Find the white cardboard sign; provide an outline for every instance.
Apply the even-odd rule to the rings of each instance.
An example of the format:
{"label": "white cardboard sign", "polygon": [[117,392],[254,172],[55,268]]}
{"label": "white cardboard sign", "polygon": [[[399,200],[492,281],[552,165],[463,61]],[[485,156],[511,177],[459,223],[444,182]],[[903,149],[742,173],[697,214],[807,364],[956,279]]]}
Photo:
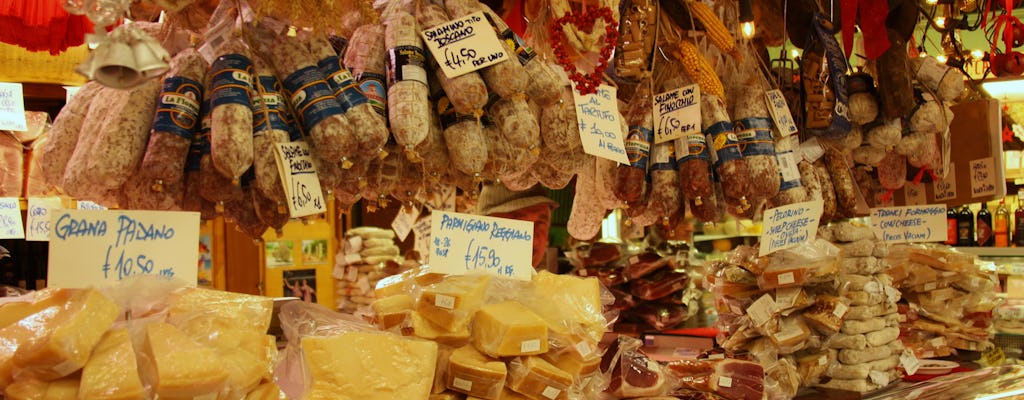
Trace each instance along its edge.
{"label": "white cardboard sign", "polygon": [[317,169],[310,150],[306,142],[298,141],[297,142],[277,143],[275,156],[288,199],[287,203],[291,217],[302,217],[326,212],[326,204],[317,174]]}
{"label": "white cardboard sign", "polygon": [[760,240],[759,256],[763,256],[777,251],[795,247],[816,239],[817,230],[823,210],[823,204],[821,200],[798,203],[766,210],[763,215],[763,228]]}
{"label": "white cardboard sign", "polygon": [[656,95],[653,102],[655,131],[654,132],[654,143],[661,143],[685,137],[690,134],[701,132],[700,93],[699,86],[695,84]]}
{"label": "white cardboard sign", "polygon": [[61,209],[51,211],[51,230],[49,256],[48,285],[52,287],[75,288],[109,285],[137,275],[156,275],[178,279],[191,286],[197,285],[197,267],[200,218],[198,212],[134,211],[106,211]]}
{"label": "white cardboard sign", "polygon": [[462,275],[478,273],[485,273],[522,280],[530,280],[533,273],[532,259],[533,239],[533,223],[524,221],[448,212],[434,211],[431,217],[430,240],[430,255],[432,271],[445,274]]}
{"label": "white cardboard sign", "polygon": [[509,59],[508,53],[482,11],[449,21],[422,31],[421,36],[446,76],[452,78],[496,64]]}
{"label": "white cardboard sign", "polygon": [[20,206],[19,199],[15,197],[7,197],[5,198],[0,198],[0,239],[21,239],[25,237],[23,223]]}
{"label": "white cardboard sign", "polygon": [[616,88],[608,85],[600,85],[595,93],[581,96],[578,91],[573,90],[578,125],[585,153],[625,164],[629,163],[625,148],[623,135],[616,95]]}
{"label": "white cardboard sign", "polygon": [[875,208],[871,209],[870,218],[870,224],[877,237],[886,242],[897,243],[941,242],[947,240],[946,211],[946,205],[931,205],[895,207]]}
{"label": "white cardboard sign", "polygon": [[28,129],[24,106],[23,88],[21,83],[16,83],[0,82],[0,130],[23,131],[27,131]]}
{"label": "white cardboard sign", "polygon": [[30,197],[28,200],[28,205],[26,227],[26,240],[31,241],[49,241],[50,231],[50,213],[52,209],[58,209],[62,208],[61,199],[58,197]]}

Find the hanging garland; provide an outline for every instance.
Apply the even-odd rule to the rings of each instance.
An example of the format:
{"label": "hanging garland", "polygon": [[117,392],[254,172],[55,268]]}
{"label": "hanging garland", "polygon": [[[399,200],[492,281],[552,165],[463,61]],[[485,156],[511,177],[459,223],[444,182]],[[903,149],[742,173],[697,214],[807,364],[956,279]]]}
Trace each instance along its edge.
{"label": "hanging garland", "polygon": [[[575,88],[582,95],[595,93],[597,88],[602,82],[602,77],[613,51],[617,44],[618,34],[618,25],[610,7],[585,6],[580,12],[570,12],[561,17],[554,20],[549,26],[549,41],[557,61],[575,84]],[[588,73],[584,74],[578,70],[565,47],[566,38],[563,29],[566,24],[570,24],[583,31],[588,31],[594,28],[595,23],[600,17],[605,23],[604,45],[599,52],[599,58],[594,69]]]}

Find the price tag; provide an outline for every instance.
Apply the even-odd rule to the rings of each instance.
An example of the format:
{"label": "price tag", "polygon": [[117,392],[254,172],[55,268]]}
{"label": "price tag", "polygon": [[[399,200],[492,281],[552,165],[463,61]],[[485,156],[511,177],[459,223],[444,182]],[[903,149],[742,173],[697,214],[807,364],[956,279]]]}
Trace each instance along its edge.
{"label": "price tag", "polygon": [[766,100],[770,114],[780,134],[784,137],[797,133],[798,129],[792,116],[784,96],[780,90],[774,89],[765,93]]}
{"label": "price tag", "polygon": [[949,162],[949,169],[946,177],[933,182],[933,191],[935,200],[938,201],[953,199],[957,197],[956,174],[953,162]]}
{"label": "price tag", "polygon": [[578,91],[573,90],[578,125],[585,153],[604,158],[624,164],[628,164],[629,160],[626,153],[616,94],[616,88],[606,85],[600,85],[595,93],[581,96]]}
{"label": "price tag", "polygon": [[869,377],[872,383],[883,387],[888,385],[890,380],[888,374],[880,371],[873,370],[869,372]]}
{"label": "price tag", "polygon": [[979,362],[981,364],[984,366],[989,366],[989,367],[1002,365],[1006,358],[1004,353],[1002,349],[997,346],[993,346],[992,348],[984,352],[980,355]]}
{"label": "price tag", "polygon": [[759,255],[764,256],[779,250],[792,248],[815,239],[817,230],[823,210],[823,204],[821,200],[799,203],[766,210],[763,219],[764,226],[761,234]]}
{"label": "price tag", "polygon": [[516,220],[457,213],[435,211],[431,216],[431,267],[434,272],[457,275],[485,273],[522,280],[530,280],[532,276],[533,223]]}
{"label": "price tag", "polygon": [[541,347],[539,339],[534,339],[521,342],[521,352],[526,353],[535,352],[539,351]]}
{"label": "price tag", "polygon": [[277,143],[275,157],[288,199],[287,203],[291,217],[302,217],[326,212],[326,205],[317,175],[316,167],[309,148],[305,142],[297,141],[298,142]]}
{"label": "price tag", "polygon": [[945,215],[947,208],[943,205],[926,205],[922,206],[889,207],[871,209],[870,220],[871,227],[877,237],[886,242],[897,243],[937,242],[946,241],[947,235]]}
{"label": "price tag", "polygon": [[25,234],[20,206],[18,198],[11,197],[0,198],[0,239],[21,239],[25,238]]}
{"label": "price tag", "polygon": [[907,205],[923,205],[927,204],[926,190],[923,183],[906,182],[904,187],[905,191],[904,190]]}
{"label": "price tag", "polygon": [[754,324],[756,326],[760,326],[769,321],[778,310],[778,306],[769,294],[764,294],[747,308],[746,313]]}
{"label": "price tag", "polygon": [[510,59],[508,53],[495,32],[481,11],[432,27],[421,32],[422,38],[447,77],[452,78]]}
{"label": "price tag", "polygon": [[915,375],[920,365],[918,360],[911,350],[905,349],[900,356],[900,363],[905,372],[909,375]]}
{"label": "price tag", "polygon": [[800,151],[804,159],[812,163],[824,156],[825,151],[824,149],[816,137],[814,137],[800,144]]}
{"label": "price tag", "polygon": [[701,129],[700,98],[700,88],[695,84],[656,95],[654,99],[653,107],[655,128],[654,142],[657,144],[685,137],[690,134],[699,133]]}
{"label": "price tag", "polygon": [[198,212],[134,211],[105,211],[60,209],[51,211],[51,230],[49,256],[48,285],[52,287],[79,288],[112,284],[136,275],[156,275],[178,279],[190,286],[196,286],[198,271],[197,267],[200,218]]}
{"label": "price tag", "polygon": [[987,196],[993,195],[997,193],[996,184],[996,173],[992,156],[985,158],[974,160],[970,162],[970,177],[972,198]]}
{"label": "price tag", "polygon": [[50,231],[50,219],[49,214],[51,209],[58,209],[62,208],[60,197],[47,197],[43,198],[33,197],[28,198],[28,206],[26,228],[26,240],[31,241],[49,241]]}
{"label": "price tag", "polygon": [[391,227],[396,234],[399,241],[405,241],[412,229],[413,225],[421,213],[421,207],[402,207],[392,222]]}
{"label": "price tag", "polygon": [[429,264],[431,229],[431,218],[427,216],[418,219],[412,228],[415,240],[414,249],[420,256],[420,262],[424,264]]}
{"label": "price tag", "polygon": [[80,91],[81,87],[82,86],[63,86],[66,92],[65,99],[65,103],[70,103],[72,98]]}
{"label": "price tag", "polygon": [[776,289],[775,298],[775,302],[780,309],[787,309],[794,306],[798,297],[802,290],[802,287],[793,286],[789,287]]}
{"label": "price tag", "polygon": [[776,154],[777,162],[778,162],[783,182],[799,181],[801,177],[798,168],[796,158],[793,151],[788,151]]}
{"label": "price tag", "polygon": [[81,200],[76,201],[76,208],[80,210],[107,210],[108,208],[104,206],[98,204],[91,201]]}
{"label": "price tag", "polygon": [[23,131],[27,131],[28,129],[24,106],[23,91],[22,83],[16,83],[0,82],[0,130]]}
{"label": "price tag", "polygon": [[718,386],[728,388],[732,387],[732,378],[727,376],[720,376],[718,380]]}

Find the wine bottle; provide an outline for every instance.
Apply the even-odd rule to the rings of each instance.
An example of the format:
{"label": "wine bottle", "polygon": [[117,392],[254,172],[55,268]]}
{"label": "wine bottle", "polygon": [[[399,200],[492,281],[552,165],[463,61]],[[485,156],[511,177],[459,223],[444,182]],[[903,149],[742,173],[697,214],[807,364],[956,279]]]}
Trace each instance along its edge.
{"label": "wine bottle", "polygon": [[958,213],[958,225],[957,246],[968,247],[975,245],[974,228],[974,214],[967,205],[963,205]]}
{"label": "wine bottle", "polygon": [[990,247],[994,246],[994,239],[992,225],[992,214],[987,208],[987,203],[982,201],[981,208],[977,215],[976,224],[977,246]]}
{"label": "wine bottle", "polygon": [[1010,218],[1009,211],[1005,203],[1005,199],[1002,199],[999,204],[995,213],[993,227],[996,247],[1009,247],[1009,232]]}

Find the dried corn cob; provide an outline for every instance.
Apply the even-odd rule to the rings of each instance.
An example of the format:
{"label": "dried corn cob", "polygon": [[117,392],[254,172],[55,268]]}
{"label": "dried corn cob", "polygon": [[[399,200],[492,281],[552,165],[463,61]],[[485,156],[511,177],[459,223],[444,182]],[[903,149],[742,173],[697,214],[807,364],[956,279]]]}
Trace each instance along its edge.
{"label": "dried corn cob", "polygon": [[735,39],[718,16],[714,13],[708,5],[702,2],[694,0],[685,2],[691,15],[702,23],[704,27],[709,40],[724,53],[728,54],[737,60],[742,59],[742,55],[738,50]]}
{"label": "dried corn cob", "polygon": [[684,70],[694,81],[698,82],[702,93],[714,95],[725,100],[724,86],[706,58],[700,52],[693,42],[685,39],[679,41],[679,46],[674,55],[682,65]]}

